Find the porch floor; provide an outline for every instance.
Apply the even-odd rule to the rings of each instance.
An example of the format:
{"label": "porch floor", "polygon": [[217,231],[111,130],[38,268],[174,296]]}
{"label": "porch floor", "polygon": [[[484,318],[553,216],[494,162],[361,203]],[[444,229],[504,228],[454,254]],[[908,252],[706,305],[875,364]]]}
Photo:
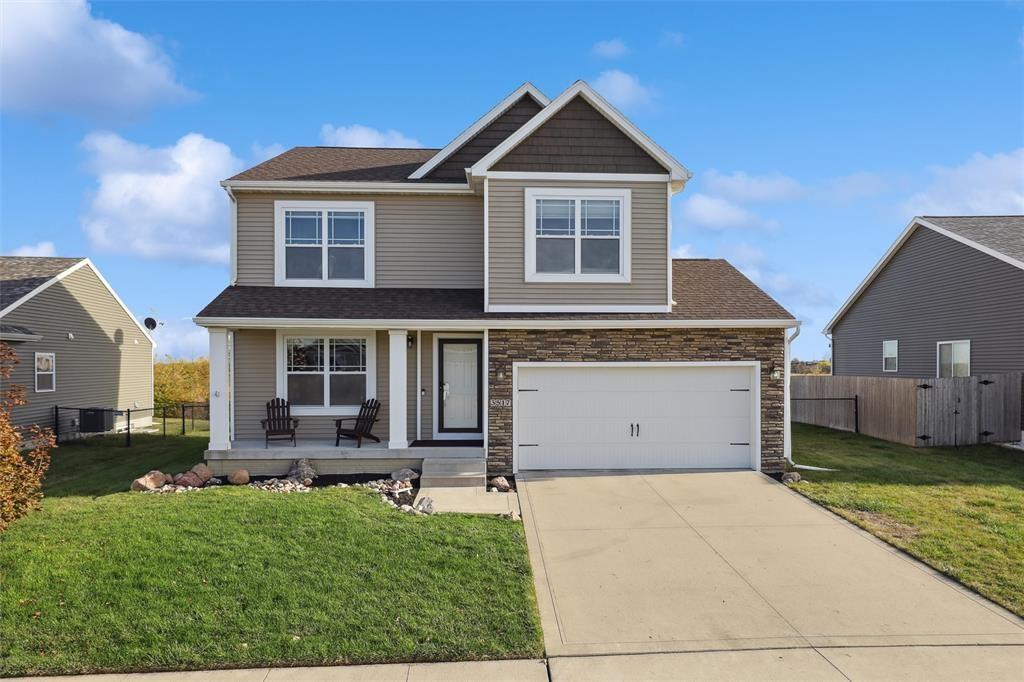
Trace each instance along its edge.
{"label": "porch floor", "polygon": [[430,445],[413,445],[409,447],[392,449],[385,443],[364,442],[362,446],[346,445],[344,441],[337,448],[332,439],[300,439],[295,446],[283,441],[271,442],[268,448],[262,439],[241,439],[232,441],[229,449],[206,450],[206,459],[255,459],[292,460],[300,458],[317,459],[384,459],[407,458],[413,459],[444,458],[459,458],[480,459],[485,456],[482,444],[467,446],[458,441],[441,445],[442,441],[430,441]]}

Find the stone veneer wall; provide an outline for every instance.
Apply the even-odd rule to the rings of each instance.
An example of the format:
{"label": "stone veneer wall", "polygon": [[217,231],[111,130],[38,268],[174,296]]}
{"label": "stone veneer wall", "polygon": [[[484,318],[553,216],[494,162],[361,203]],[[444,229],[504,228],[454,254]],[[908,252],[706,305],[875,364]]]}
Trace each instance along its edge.
{"label": "stone veneer wall", "polygon": [[[594,330],[490,330],[488,336],[488,364],[489,400],[512,399],[512,363],[530,361],[710,361],[761,360],[761,454],[762,470],[767,473],[780,472],[784,467],[784,381],[770,379],[770,367],[784,368],[784,329],[642,329]],[[508,407],[488,407],[488,442],[487,465],[489,475],[512,473],[512,409]]]}

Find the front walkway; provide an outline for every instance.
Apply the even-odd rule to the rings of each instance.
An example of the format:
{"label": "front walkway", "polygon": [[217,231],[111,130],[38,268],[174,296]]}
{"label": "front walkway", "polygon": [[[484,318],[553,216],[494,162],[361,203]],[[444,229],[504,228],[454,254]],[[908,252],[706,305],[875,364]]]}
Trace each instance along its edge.
{"label": "front walkway", "polygon": [[[753,472],[661,473],[520,473],[517,479],[553,680],[623,675],[642,662],[689,677],[689,665],[695,675],[733,665],[742,677],[825,677],[838,671],[860,678],[890,666],[894,678],[923,672],[933,677],[951,672],[956,661],[971,662],[975,679],[1024,671],[1024,622],[760,474]],[[674,656],[622,656],[658,652]],[[745,665],[758,661],[762,675]],[[649,678],[662,674],[651,668]]]}

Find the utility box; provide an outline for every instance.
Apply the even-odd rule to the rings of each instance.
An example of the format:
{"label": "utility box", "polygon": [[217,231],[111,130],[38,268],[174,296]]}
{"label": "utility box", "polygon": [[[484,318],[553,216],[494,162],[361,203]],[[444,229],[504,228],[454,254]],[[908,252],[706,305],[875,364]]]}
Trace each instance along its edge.
{"label": "utility box", "polygon": [[83,433],[100,433],[112,431],[114,427],[114,411],[109,409],[97,408],[80,409],[80,426],[79,431]]}

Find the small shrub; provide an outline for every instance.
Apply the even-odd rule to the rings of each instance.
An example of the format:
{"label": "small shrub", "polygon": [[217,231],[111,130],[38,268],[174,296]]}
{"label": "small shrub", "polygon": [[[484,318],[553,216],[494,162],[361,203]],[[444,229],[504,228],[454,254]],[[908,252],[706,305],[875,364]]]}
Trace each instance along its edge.
{"label": "small shrub", "polygon": [[[5,388],[0,391],[0,532],[4,531],[12,522],[40,506],[42,498],[42,481],[50,462],[50,451],[55,445],[54,436],[49,429],[36,426],[21,429],[12,425],[11,414],[13,408],[26,403],[23,387],[9,383],[14,365],[18,362],[16,354],[8,344],[0,342],[0,377]],[[23,451],[24,444],[30,444],[30,448]]]}

